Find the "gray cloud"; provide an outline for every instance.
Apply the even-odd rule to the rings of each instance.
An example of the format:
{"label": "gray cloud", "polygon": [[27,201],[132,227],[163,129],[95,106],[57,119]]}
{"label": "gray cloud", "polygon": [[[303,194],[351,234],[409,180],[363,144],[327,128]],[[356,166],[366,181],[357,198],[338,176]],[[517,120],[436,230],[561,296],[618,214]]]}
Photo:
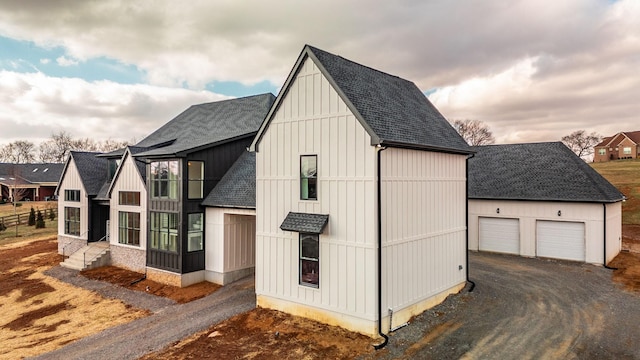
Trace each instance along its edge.
{"label": "gray cloud", "polygon": [[[490,123],[500,142],[554,140],[580,127],[606,134],[638,127],[640,77],[637,70],[640,66],[640,6],[638,0],[488,1],[345,1],[331,0],[321,2],[289,0],[277,3],[262,1],[117,1],[81,2],[60,0],[43,2],[6,2],[0,10],[0,34],[49,46],[63,46],[72,60],[106,56],[138,67],[146,72],[150,85],[179,86],[186,83],[191,89],[200,89],[212,80],[233,81],[251,84],[266,80],[280,86],[304,43],[309,43],[356,61],[414,81],[424,90],[438,89],[429,97],[448,118],[474,118]],[[114,104],[102,104],[97,95],[79,95],[75,100],[53,95],[44,96],[40,104],[53,114],[113,119],[116,128],[127,121],[148,125],[151,118],[170,119],[157,93],[143,91]],[[173,106],[191,104],[211,94],[200,97],[171,101]]]}

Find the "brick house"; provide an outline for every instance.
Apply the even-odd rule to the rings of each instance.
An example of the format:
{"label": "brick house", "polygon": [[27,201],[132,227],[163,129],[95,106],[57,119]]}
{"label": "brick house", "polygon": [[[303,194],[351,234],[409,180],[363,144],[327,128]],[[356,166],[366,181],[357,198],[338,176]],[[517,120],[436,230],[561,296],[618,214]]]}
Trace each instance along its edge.
{"label": "brick house", "polygon": [[640,158],[640,131],[634,131],[632,132],[621,132],[609,137],[604,138],[601,142],[594,147],[594,162],[604,162],[612,160],[627,159],[633,159]]}

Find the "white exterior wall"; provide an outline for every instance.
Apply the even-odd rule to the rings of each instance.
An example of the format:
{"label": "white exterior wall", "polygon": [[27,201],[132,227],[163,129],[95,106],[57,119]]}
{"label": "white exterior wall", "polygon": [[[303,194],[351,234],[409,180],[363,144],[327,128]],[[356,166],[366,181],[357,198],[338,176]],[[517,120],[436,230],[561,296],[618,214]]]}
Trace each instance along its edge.
{"label": "white exterior wall", "polygon": [[[413,150],[389,148],[382,152],[381,173],[382,180],[383,286],[383,315],[390,308],[394,310],[393,326],[407,322],[409,318],[442,301],[442,297],[460,290],[466,282],[466,177],[466,156]],[[411,306],[415,307],[404,314],[397,312]],[[439,298],[428,301],[435,296]]]}
{"label": "white exterior wall", "polygon": [[[376,148],[370,145],[370,137],[312,61],[307,59],[275,114],[259,145],[257,156],[256,290],[259,306],[274,308],[291,313],[317,319],[326,323],[339,325],[349,329],[371,334],[375,332],[377,315],[376,266]],[[327,227],[319,238],[320,285],[318,289],[299,285],[299,233],[280,230],[279,226],[290,211],[330,215]],[[302,201],[300,197],[299,171],[300,155],[315,155],[318,161],[318,200]]]}
{"label": "white exterior wall", "polygon": [[206,207],[205,243],[205,280],[222,285],[226,284],[254,272],[255,264],[255,242],[256,238],[255,219],[256,210],[251,209],[235,209]]}
{"label": "white exterior wall", "polygon": [[[469,249],[478,251],[478,217],[516,218],[520,220],[520,256],[536,257],[536,220],[583,222],[585,226],[585,259],[586,263],[603,264],[603,256],[604,212],[602,203],[575,203],[531,201],[469,200]],[[610,260],[617,255],[621,247],[621,202],[607,205],[607,256]],[[561,215],[557,216],[560,210]]]}
{"label": "white exterior wall", "polygon": [[[135,160],[128,154],[120,166],[118,177],[113,185],[110,200],[109,242],[112,249],[111,257],[112,265],[123,267],[136,271],[144,271],[146,266],[147,224],[147,195],[146,186],[135,165]],[[119,211],[138,213],[140,214],[140,245],[138,246],[123,244],[119,243]],[[132,191],[140,193],[140,206],[119,205],[119,191]]]}
{"label": "white exterior wall", "polygon": [[616,257],[622,249],[622,202],[616,202],[618,203],[607,204],[607,218],[606,229],[607,245],[606,262],[608,263]]}
{"label": "white exterior wall", "polygon": [[[82,183],[81,179],[74,161],[70,158],[64,177],[58,187],[59,194],[58,205],[58,252],[63,255],[63,247],[65,255],[69,255],[85,245],[88,238],[88,200],[86,191]],[[80,235],[76,236],[65,234],[64,207],[80,207]],[[80,190],[80,202],[65,201],[65,190]]]}

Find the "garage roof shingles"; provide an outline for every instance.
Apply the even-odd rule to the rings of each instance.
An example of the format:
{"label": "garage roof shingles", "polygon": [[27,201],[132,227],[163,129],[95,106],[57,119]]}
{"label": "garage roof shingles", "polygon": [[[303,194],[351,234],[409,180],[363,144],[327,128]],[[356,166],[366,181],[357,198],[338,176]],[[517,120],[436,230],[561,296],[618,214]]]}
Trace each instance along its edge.
{"label": "garage roof shingles", "polygon": [[624,195],[603,177],[576,155],[561,142],[478,146],[473,148],[477,153],[469,161],[469,199],[477,199],[528,200],[608,203],[624,200]]}

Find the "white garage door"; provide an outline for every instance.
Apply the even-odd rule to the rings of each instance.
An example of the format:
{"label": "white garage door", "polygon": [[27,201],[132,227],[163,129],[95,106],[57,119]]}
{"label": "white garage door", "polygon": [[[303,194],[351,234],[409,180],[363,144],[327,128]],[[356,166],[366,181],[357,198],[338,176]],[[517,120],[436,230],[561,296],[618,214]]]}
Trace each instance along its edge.
{"label": "white garage door", "polygon": [[542,221],[537,221],[537,256],[578,261],[585,261],[585,227],[584,223],[576,222]]}
{"label": "white garage door", "polygon": [[479,217],[479,250],[513,254],[519,254],[520,250],[519,223],[518,219],[499,218]]}

